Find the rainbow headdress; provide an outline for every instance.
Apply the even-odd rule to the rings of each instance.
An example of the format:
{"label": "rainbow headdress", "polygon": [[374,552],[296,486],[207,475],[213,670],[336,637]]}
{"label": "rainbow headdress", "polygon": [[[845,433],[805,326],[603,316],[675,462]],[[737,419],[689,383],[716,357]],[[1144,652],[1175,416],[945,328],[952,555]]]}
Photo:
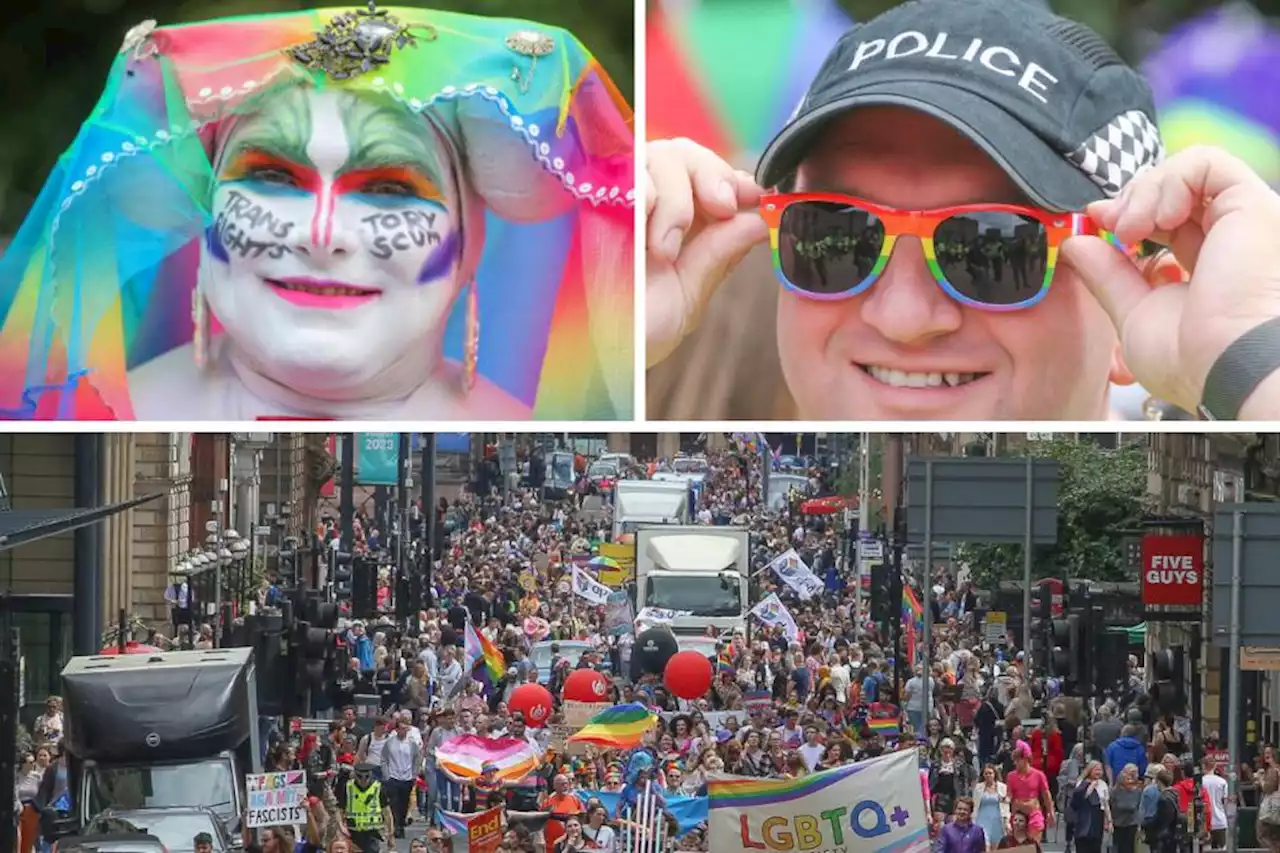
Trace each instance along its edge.
{"label": "rainbow headdress", "polygon": [[657,722],[657,716],[641,703],[628,703],[607,708],[591,718],[579,732],[568,736],[567,741],[588,743],[605,748],[631,749],[640,745],[644,736]]}
{"label": "rainbow headdress", "polygon": [[[129,32],[99,102],[54,170],[0,264],[0,418],[133,419],[128,372],[199,337],[191,314],[200,261],[211,226],[219,147],[236,117],[256,115],[269,100],[297,86],[357,93],[363,101],[402,110],[402,125],[440,138],[457,181],[463,232],[471,237],[457,251],[461,281],[475,281],[480,334],[476,372],[543,416],[563,420],[631,417],[633,378],[634,137],[631,111],[596,60],[569,32],[524,21],[487,18],[415,8],[377,10],[395,21],[389,54],[345,70],[313,61],[326,50],[316,36],[349,27],[372,11],[341,9],[239,17],[165,28],[149,22]],[[442,339],[446,357],[462,359],[469,299],[456,300]],[[220,333],[214,317],[208,333]]]}

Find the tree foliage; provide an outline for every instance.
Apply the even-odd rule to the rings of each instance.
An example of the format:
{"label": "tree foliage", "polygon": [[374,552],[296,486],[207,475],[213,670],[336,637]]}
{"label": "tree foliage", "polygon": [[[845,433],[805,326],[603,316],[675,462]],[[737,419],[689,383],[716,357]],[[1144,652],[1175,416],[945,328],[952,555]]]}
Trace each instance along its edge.
{"label": "tree foliage", "polygon": [[[1051,547],[1041,546],[1035,549],[1033,568],[1034,577],[1071,577],[1107,581],[1134,580],[1126,568],[1122,542],[1125,532],[1139,527],[1150,501],[1146,493],[1147,458],[1145,445],[1128,443],[1115,450],[1104,449],[1092,441],[1057,438],[1029,443],[1032,456],[1054,459],[1060,464],[1058,543]],[[979,587],[993,588],[999,581],[1022,579],[1023,571],[1022,545],[967,544],[959,549],[960,561],[968,564],[974,581]]]}

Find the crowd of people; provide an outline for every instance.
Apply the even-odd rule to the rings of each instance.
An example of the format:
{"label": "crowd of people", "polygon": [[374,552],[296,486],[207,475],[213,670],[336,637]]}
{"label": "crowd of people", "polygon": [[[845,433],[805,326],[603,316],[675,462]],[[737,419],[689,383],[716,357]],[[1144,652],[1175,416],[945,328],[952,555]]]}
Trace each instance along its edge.
{"label": "crowd of people", "polygon": [[[267,770],[306,769],[310,791],[308,824],[277,835],[311,851],[455,849],[467,816],[500,807],[506,830],[500,850],[631,853],[638,830],[631,816],[637,781],[651,780],[666,850],[715,850],[707,834],[706,785],[712,773],[791,779],[900,750],[917,750],[936,851],[966,853],[1063,843],[1080,853],[1100,853],[1106,841],[1119,853],[1182,851],[1194,836],[1220,849],[1228,827],[1228,783],[1212,754],[1195,767],[1188,720],[1151,712],[1137,655],[1130,658],[1129,684],[1115,695],[1085,700],[1061,694],[1058,682],[1027,672],[1025,653],[983,638],[980,596],[965,579],[940,566],[930,578],[931,647],[920,645],[913,670],[905,667],[907,643],[870,619],[836,516],[802,514],[799,496],[768,509],[761,463],[755,453],[711,451],[696,513],[700,523],[736,525],[751,531],[752,601],[777,592],[793,617],[796,631],[751,619],[746,630],[714,638],[713,684],[700,699],[677,699],[655,672],[630,677],[635,634],[609,630],[605,609],[574,594],[570,572],[610,537],[608,492],[584,476],[565,494],[524,486],[468,492],[436,509],[442,537],[428,606],[402,625],[389,614],[345,626],[353,676],[382,698],[377,708],[337,702],[329,720],[273,740]],[[608,675],[605,703],[644,703],[660,720],[637,748],[572,747],[563,741],[562,693],[568,674],[592,668]],[[528,742],[537,766],[515,778],[488,760],[477,775],[462,774],[438,761],[443,746],[463,735]],[[1260,806],[1258,838],[1280,851],[1280,770],[1270,749],[1261,752],[1257,769],[1243,768],[1249,805]],[[792,548],[826,583],[821,593],[804,598],[764,567]],[[513,692],[529,682],[547,686],[555,704],[547,718],[535,720],[510,705]],[[470,628],[501,652],[504,669],[488,680],[464,646]],[[21,801],[36,800],[31,780],[53,757],[42,739],[17,787]],[[831,493],[836,472],[811,460],[808,494]],[[661,461],[636,464],[636,476],[650,475],[668,466]],[[366,547],[376,547],[377,524],[365,518]],[[904,635],[915,631],[911,614],[904,610]]]}

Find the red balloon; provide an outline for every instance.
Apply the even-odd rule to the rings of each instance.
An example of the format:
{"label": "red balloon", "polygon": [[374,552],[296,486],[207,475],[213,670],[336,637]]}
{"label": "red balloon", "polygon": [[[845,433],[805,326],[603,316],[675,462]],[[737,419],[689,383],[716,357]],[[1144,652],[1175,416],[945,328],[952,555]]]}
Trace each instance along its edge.
{"label": "red balloon", "polygon": [[713,679],[713,668],[707,657],[695,651],[687,650],[679,652],[670,658],[664,670],[664,682],[669,691],[678,698],[692,700],[702,697],[711,687]]}
{"label": "red balloon", "polygon": [[607,678],[600,672],[592,669],[579,669],[572,672],[565,681],[563,689],[563,700],[595,703],[606,701],[608,682]]}
{"label": "red balloon", "polygon": [[534,683],[525,683],[515,688],[510,697],[508,707],[510,712],[523,714],[527,727],[540,728],[546,725],[551,715],[553,706],[553,697],[544,686]]}

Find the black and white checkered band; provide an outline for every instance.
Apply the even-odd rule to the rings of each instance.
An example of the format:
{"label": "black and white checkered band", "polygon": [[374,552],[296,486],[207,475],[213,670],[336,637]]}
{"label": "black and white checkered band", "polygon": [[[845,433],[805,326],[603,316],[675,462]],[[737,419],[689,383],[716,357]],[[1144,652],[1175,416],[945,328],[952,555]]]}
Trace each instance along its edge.
{"label": "black and white checkered band", "polygon": [[1161,162],[1164,152],[1158,129],[1152,120],[1141,110],[1132,110],[1117,116],[1073,151],[1065,156],[1082,171],[1110,197],[1118,195],[1125,185],[1142,171]]}

